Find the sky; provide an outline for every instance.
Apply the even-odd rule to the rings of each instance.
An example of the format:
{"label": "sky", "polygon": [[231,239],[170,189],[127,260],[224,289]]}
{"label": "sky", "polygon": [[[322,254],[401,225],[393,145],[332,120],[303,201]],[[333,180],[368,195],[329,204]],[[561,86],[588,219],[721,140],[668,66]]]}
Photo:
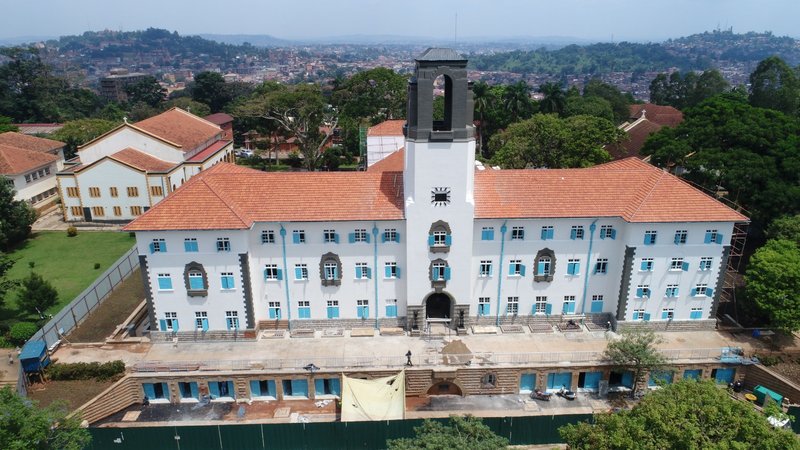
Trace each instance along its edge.
{"label": "sky", "polygon": [[442,39],[497,37],[570,37],[595,41],[658,41],[716,29],[733,27],[734,32],[771,31],[776,35],[800,36],[800,30],[797,26],[800,10],[800,0],[672,0],[668,1],[622,0],[349,0],[326,1],[310,0],[37,0],[31,3],[13,2],[15,6],[2,8],[0,19],[0,39],[27,36],[59,36],[106,29],[129,31],[155,27],[186,34],[266,34],[285,39],[314,39],[346,35],[394,35]]}

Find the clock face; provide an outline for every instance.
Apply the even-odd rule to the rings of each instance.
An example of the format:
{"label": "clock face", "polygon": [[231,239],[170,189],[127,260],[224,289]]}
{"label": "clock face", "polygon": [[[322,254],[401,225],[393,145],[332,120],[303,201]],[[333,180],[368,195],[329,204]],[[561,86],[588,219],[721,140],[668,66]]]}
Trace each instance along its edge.
{"label": "clock face", "polygon": [[431,202],[433,206],[445,206],[450,203],[450,188],[446,187],[434,187],[431,192]]}

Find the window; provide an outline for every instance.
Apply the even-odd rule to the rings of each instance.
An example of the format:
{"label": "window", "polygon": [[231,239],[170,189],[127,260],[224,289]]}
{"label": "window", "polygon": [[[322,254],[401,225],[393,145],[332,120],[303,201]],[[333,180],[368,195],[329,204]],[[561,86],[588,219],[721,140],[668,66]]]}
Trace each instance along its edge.
{"label": "window", "polygon": [[667,309],[662,309],[661,319],[664,320],[673,320],[674,318],[674,309],[672,308],[665,308]]}
{"label": "window", "polygon": [[712,297],[713,293],[713,289],[707,287],[707,284],[697,284],[691,291],[691,296],[696,297],[701,297],[703,296],[708,297]]}
{"label": "window", "polygon": [[397,299],[387,299],[386,302],[385,313],[386,311],[386,317],[392,318],[397,317]]}
{"label": "window", "polygon": [[195,328],[203,331],[207,331],[209,327],[208,322],[208,317],[207,312],[195,312]]}
{"label": "window", "polygon": [[104,211],[104,207],[100,206],[95,206],[91,208],[91,209],[93,216],[98,217],[104,217],[105,215]]}
{"label": "window", "polygon": [[77,206],[70,207],[71,215],[76,217],[80,217],[84,214],[83,213],[81,208]]}
{"label": "window", "polygon": [[369,301],[365,299],[357,300],[357,318],[361,319],[365,319],[369,318]]}
{"label": "window", "polygon": [[687,240],[687,234],[688,234],[687,230],[677,230],[675,233],[674,239],[674,243],[677,245],[686,244]]}
{"label": "window", "polygon": [[349,239],[350,243],[357,243],[361,242],[368,243],[369,241],[369,236],[367,233],[366,229],[356,229],[352,234],[351,232]]}
{"label": "window", "polygon": [[142,207],[140,206],[132,206],[130,207],[131,215],[136,216],[138,216],[142,214]]}
{"label": "window", "polygon": [[478,302],[478,316],[488,316],[490,313],[490,297],[479,297]]}
{"label": "window", "polygon": [[261,235],[261,243],[264,244],[274,244],[275,242],[275,234],[274,230],[262,230]]}
{"label": "window", "polygon": [[295,264],[295,280],[308,280],[308,272],[307,265],[305,264]]}
{"label": "window", "polygon": [[339,241],[337,233],[332,229],[327,229],[323,231],[323,242],[326,243],[338,243]]}
{"label": "window", "polygon": [[592,313],[603,313],[603,308],[604,296],[602,295],[593,295],[591,300],[590,311]]}
{"label": "window", "polygon": [[109,187],[109,195],[114,198],[118,197],[118,191],[117,187]]}
{"label": "window", "polygon": [[26,183],[28,183],[32,182],[33,178],[32,178],[31,174],[27,174],[26,173],[25,178]]}
{"label": "window", "polygon": [[570,259],[568,260],[567,269],[567,275],[575,276],[579,275],[580,271],[580,260],[578,259]]}
{"label": "window", "polygon": [[645,320],[645,310],[643,309],[634,309],[633,312],[632,320],[637,321]]}
{"label": "window", "polygon": [[670,284],[669,286],[668,284],[665,292],[665,296],[668,298],[674,298],[678,297],[679,289],[678,285],[674,284]]}
{"label": "window", "polygon": [[640,271],[653,271],[654,263],[654,262],[653,258],[643,258],[641,261]]}
{"label": "window", "polygon": [[226,325],[228,330],[239,330],[239,326],[238,311],[226,311]]}
{"label": "window", "polygon": [[691,308],[690,315],[690,319],[693,320],[697,320],[702,319],[702,308]]}
{"label": "window", "polygon": [[281,320],[281,311],[280,302],[269,301],[268,304],[268,315],[269,319]]}
{"label": "window", "polygon": [[79,197],[79,191],[77,187],[67,187],[67,196],[70,197],[76,198]]}
{"label": "window", "polygon": [[385,265],[385,278],[389,279],[392,278],[399,278],[399,269],[396,262],[386,262]]}
{"label": "window", "polygon": [[481,240],[488,241],[490,241],[494,240],[494,227],[482,227],[481,236]]}
{"label": "window", "polygon": [[382,236],[382,241],[385,242],[392,242],[399,243],[400,241],[399,234],[396,229],[392,228],[388,229],[384,229]]}
{"label": "window", "polygon": [[118,217],[122,215],[122,210],[120,206],[113,206],[113,210],[114,216],[116,216]]}
{"label": "window", "polygon": [[514,226],[513,228],[512,226],[511,240],[524,240],[524,227],[520,226]]}
{"label": "window", "polygon": [[704,271],[711,270],[712,268],[712,264],[713,258],[711,257],[701,257],[700,261],[699,270]]}
{"label": "window", "polygon": [[158,290],[161,291],[173,290],[172,281],[169,273],[160,273],[157,275],[158,285]]}
{"label": "window", "polygon": [[216,245],[217,251],[220,252],[227,252],[231,251],[231,247],[229,238],[217,238]]}
{"label": "window", "polygon": [[171,331],[175,332],[179,331],[179,324],[177,318],[177,312],[165,312],[164,326],[162,327],[162,331]]}
{"label": "window", "polygon": [[324,265],[324,280],[338,280],[338,266],[336,262],[325,262]]}
{"label": "window", "polygon": [[234,280],[234,274],[231,272],[221,272],[221,285],[222,289],[227,290],[235,289]]}
{"label": "window", "polygon": [[161,252],[165,252],[167,251],[167,247],[165,241],[165,239],[159,238],[157,239],[153,239],[150,245],[150,252],[153,253]]}
{"label": "window", "polygon": [[519,307],[519,298],[516,296],[510,296],[512,297],[508,297],[508,301],[506,310],[506,314],[509,315],[518,315]]}
{"label": "window", "polygon": [[198,245],[197,238],[185,238],[184,241],[184,248],[185,252],[198,252]]}
{"label": "window", "polygon": [[492,275],[492,261],[490,260],[483,260],[480,262],[479,271],[479,276],[482,277],[491,277]]}
{"label": "window", "polygon": [[653,245],[656,243],[657,235],[657,231],[653,230],[646,230],[644,236],[644,245]]}
{"label": "window", "polygon": [[706,230],[704,241],[704,243],[709,244],[713,243],[720,244],[722,243],[722,235],[715,229]]}
{"label": "window", "polygon": [[127,187],[127,193],[128,197],[138,197],[139,195],[138,191],[138,187]]}
{"label": "window", "polygon": [[649,285],[639,285],[637,286],[636,297],[639,298],[649,298],[651,293],[651,291]]}
{"label": "window", "polygon": [[523,265],[521,260],[511,260],[509,264],[509,276],[525,276],[525,266]]}
{"label": "window", "polygon": [[293,230],[292,235],[292,242],[295,244],[302,244],[306,242],[305,231],[303,230]]}
{"label": "window", "polygon": [[204,280],[203,273],[198,270],[191,270],[188,272],[189,288],[191,290],[202,290],[206,289]]}
{"label": "window", "polygon": [[538,259],[537,264],[537,275],[543,276],[547,276],[551,274],[551,258],[547,256],[543,256]]}
{"label": "window", "polygon": [[360,262],[355,264],[355,279],[367,279],[371,278],[371,271],[367,264],[368,263]]}
{"label": "window", "polygon": [[577,239],[584,239],[584,227],[582,226],[572,226],[571,228],[570,239],[576,240]]}
{"label": "window", "polygon": [[303,319],[311,319],[310,308],[310,301],[306,300],[299,300],[298,303],[298,318]]}
{"label": "window", "polygon": [[89,187],[89,196],[95,198],[101,197],[100,196],[100,188],[98,187]]}
{"label": "window", "polygon": [[445,262],[433,262],[431,265],[431,279],[434,281],[445,281],[450,279],[450,269]]}
{"label": "window", "polygon": [[601,258],[597,260],[595,267],[594,273],[597,274],[607,274],[608,259],[604,258]]}
{"label": "window", "polygon": [[430,247],[429,251],[433,253],[441,253],[449,251],[449,247],[452,243],[451,230],[448,224],[443,221],[437,221],[432,224],[428,236],[428,246]]}
{"label": "window", "polygon": [[264,276],[265,280],[278,280],[282,279],[281,272],[279,268],[278,270],[277,264],[265,264]]}
{"label": "window", "polygon": [[600,239],[615,239],[616,237],[616,230],[610,225],[602,225],[600,229]]}
{"label": "window", "polygon": [[542,226],[541,231],[541,239],[544,240],[550,240],[554,239],[554,230],[553,226]]}
{"label": "window", "polygon": [[564,301],[562,311],[563,314],[574,314],[575,312],[575,297],[574,295],[570,295],[568,296],[564,296]]}
{"label": "window", "polygon": [[162,186],[151,186],[150,189],[151,196],[163,196],[163,190]]}
{"label": "window", "polygon": [[448,237],[446,231],[434,231],[432,237],[433,237],[432,244],[434,246],[443,246],[448,245]]}
{"label": "window", "polygon": [[547,297],[545,296],[536,296],[534,304],[534,314],[549,314],[548,310]]}
{"label": "window", "polygon": [[339,317],[339,304],[338,300],[328,300],[327,303],[327,318],[330,319],[334,319]]}
{"label": "window", "polygon": [[684,262],[683,258],[671,258],[671,260],[669,270],[672,271],[688,270],[688,263]]}

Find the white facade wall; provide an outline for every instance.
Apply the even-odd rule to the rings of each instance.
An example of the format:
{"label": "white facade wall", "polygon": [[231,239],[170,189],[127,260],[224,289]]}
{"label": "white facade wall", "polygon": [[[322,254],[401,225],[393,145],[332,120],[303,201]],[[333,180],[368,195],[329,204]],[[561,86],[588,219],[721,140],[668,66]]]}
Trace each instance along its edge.
{"label": "white facade wall", "polygon": [[[34,197],[56,187],[57,185],[56,181],[57,163],[40,166],[35,169],[13,177],[9,176],[13,181],[13,186],[16,192],[13,200],[29,201]],[[31,182],[26,182],[25,175],[41,170],[46,168],[50,170],[50,174],[43,177],[39,177]],[[59,160],[58,163],[63,163],[63,160]]]}
{"label": "white facade wall", "polygon": [[78,154],[83,165],[88,165],[106,156],[109,156],[126,148],[131,147],[165,161],[177,163],[184,161],[184,152],[162,141],[147,135],[129,127],[122,127],[99,140],[85,147],[79,149]]}
{"label": "white facade wall", "polygon": [[68,195],[68,188],[77,187],[78,179],[73,175],[62,175],[57,177],[57,182],[65,221],[75,221],[82,220],[83,216],[74,214],[73,215],[72,207],[82,208],[80,197],[73,197]]}
{"label": "white facade wall", "polygon": [[368,167],[387,157],[399,149],[404,147],[405,143],[405,138],[402,134],[395,136],[367,136],[367,161]]}
{"label": "white facade wall", "polygon": [[[76,179],[80,195],[80,205],[84,208],[102,207],[104,211],[104,216],[92,215],[92,220],[131,220],[137,216],[132,215],[131,206],[140,206],[143,210],[151,206],[149,188],[145,174],[137,170],[110,159],[107,159],[77,173],[72,177],[62,177],[61,189],[63,198],[67,197],[66,206],[73,206],[75,199],[71,199],[66,195],[68,183],[63,182],[71,178]],[[89,189],[94,187],[99,188],[100,197],[92,197]],[[128,196],[128,187],[135,187],[138,194],[137,196]],[[119,206],[121,210],[121,216],[114,216],[113,206]],[[111,197],[111,187],[117,187],[117,197]]]}

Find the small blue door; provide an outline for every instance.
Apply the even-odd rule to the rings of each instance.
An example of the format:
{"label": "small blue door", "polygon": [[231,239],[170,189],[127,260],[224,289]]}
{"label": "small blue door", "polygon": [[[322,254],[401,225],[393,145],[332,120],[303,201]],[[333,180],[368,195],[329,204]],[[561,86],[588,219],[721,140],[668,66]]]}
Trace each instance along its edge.
{"label": "small blue door", "polygon": [[250,383],[250,387],[251,397],[256,397],[261,396],[260,382],[257,380],[251,380]]}
{"label": "small blue door", "polygon": [[520,393],[526,393],[531,392],[534,390],[536,382],[536,374],[530,373],[525,373],[521,375],[520,382]]}
{"label": "small blue door", "polygon": [[291,379],[292,396],[308,397],[308,385],[307,380],[301,379]]}
{"label": "small blue door", "polygon": [[220,382],[212,381],[208,383],[209,393],[212,399],[218,398],[220,395],[219,383]]}
{"label": "small blue door", "polygon": [[717,383],[724,384],[730,383],[733,381],[735,373],[735,368],[721,368],[713,370],[713,377]]}
{"label": "small blue door", "polygon": [[568,390],[571,389],[571,384],[572,376],[571,372],[561,372],[559,373],[549,373],[548,376],[547,389],[559,389],[563,387]]}
{"label": "small blue door", "polygon": [[701,378],[702,370],[700,369],[692,369],[690,370],[685,370],[684,373],[684,379],[692,379],[697,380]]}
{"label": "small blue door", "polygon": [[147,398],[151,400],[155,398],[155,392],[154,385],[151,383],[143,383],[143,387],[144,393]]}
{"label": "small blue door", "polygon": [[602,378],[602,372],[585,372],[583,389],[590,389],[597,390],[599,387],[599,383]]}
{"label": "small blue door", "polygon": [[627,371],[622,374],[622,376],[621,385],[630,388],[634,387],[633,386],[633,372]]}

